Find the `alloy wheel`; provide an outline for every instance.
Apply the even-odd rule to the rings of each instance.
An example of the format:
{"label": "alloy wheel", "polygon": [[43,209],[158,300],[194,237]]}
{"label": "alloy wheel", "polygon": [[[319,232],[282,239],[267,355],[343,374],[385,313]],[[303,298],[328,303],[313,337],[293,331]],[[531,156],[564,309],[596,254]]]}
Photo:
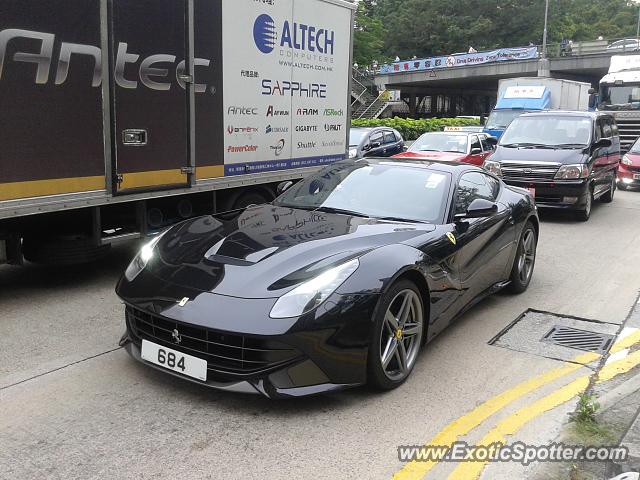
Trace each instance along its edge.
{"label": "alloy wheel", "polygon": [[534,266],[536,254],[536,239],[534,231],[532,229],[528,229],[525,233],[522,240],[522,247],[520,257],[518,261],[518,275],[521,282],[526,285],[530,281]]}
{"label": "alloy wheel", "polygon": [[421,301],[417,294],[412,290],[407,289],[400,291],[389,305],[384,317],[380,339],[380,359],[383,371],[388,378],[393,381],[403,380],[410,372],[416,360],[422,340],[424,326]]}

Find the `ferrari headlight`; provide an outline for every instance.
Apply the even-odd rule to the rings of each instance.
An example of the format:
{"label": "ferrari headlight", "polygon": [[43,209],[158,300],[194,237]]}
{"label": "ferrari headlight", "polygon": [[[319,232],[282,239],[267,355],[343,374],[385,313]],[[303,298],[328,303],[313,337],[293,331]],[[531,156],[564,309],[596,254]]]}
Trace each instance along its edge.
{"label": "ferrari headlight", "polygon": [[488,160],[486,160],[483,165],[483,168],[487,171],[497,176],[502,176],[501,165],[499,162]]}
{"label": "ferrari headlight", "polygon": [[315,308],[321,304],[351,275],[355,272],[359,265],[358,259],[354,259],[341,265],[334,267],[303,283],[278,299],[271,310],[270,315],[271,318],[286,318],[299,316]]}
{"label": "ferrari headlight", "polygon": [[589,177],[589,167],[585,164],[572,164],[561,166],[555,176],[555,179],[578,179],[585,178]]}
{"label": "ferrari headlight", "polygon": [[630,166],[632,165],[632,162],[627,155],[624,155],[622,158],[621,163],[625,165]]}
{"label": "ferrari headlight", "polygon": [[130,282],[134,280],[147,265],[154,255],[155,248],[162,237],[167,232],[165,231],[155,237],[143,246],[138,254],[129,265],[125,272],[126,279]]}
{"label": "ferrari headlight", "polygon": [[357,148],[350,148],[349,151],[349,158],[352,159],[357,157],[358,152]]}

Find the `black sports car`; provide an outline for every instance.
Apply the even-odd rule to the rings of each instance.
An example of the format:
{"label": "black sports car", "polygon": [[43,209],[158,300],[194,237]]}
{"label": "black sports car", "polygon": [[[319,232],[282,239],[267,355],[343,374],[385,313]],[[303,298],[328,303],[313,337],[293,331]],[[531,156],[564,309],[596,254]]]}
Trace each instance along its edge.
{"label": "black sports car", "polygon": [[121,342],[133,357],[153,367],[214,388],[263,394],[270,397],[299,396],[370,383],[377,388],[390,389],[399,385],[410,375],[421,347],[476,301],[506,286],[519,293],[528,287],[534,268],[539,225],[536,206],[527,191],[506,185],[499,179],[475,166],[387,159],[365,159],[335,163],[291,187],[272,203],[223,214],[196,218],[175,225],[144,246],[116,287],[126,306],[126,332]]}

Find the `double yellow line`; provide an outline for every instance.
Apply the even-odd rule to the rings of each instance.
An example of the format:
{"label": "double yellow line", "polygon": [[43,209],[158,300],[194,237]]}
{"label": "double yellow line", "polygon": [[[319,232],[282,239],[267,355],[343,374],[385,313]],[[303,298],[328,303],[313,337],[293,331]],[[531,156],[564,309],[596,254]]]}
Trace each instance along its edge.
{"label": "double yellow line", "polygon": [[[508,405],[543,386],[562,378],[576,371],[584,365],[598,360],[601,356],[590,352],[575,357],[572,363],[532,378],[486,401],[467,414],[451,422],[425,445],[450,445],[477,427],[488,418]],[[495,442],[506,443],[506,436],[514,434],[536,417],[574,398],[587,388],[590,376],[586,375],[578,378],[565,386],[542,398],[518,410],[501,421],[480,440],[479,445],[489,445]],[[598,374],[598,382],[606,381],[620,374],[627,372],[640,363],[640,351],[636,351],[622,359],[604,366]],[[429,461],[423,462],[411,461],[393,476],[393,480],[417,480],[423,478],[438,462]],[[479,477],[487,463],[481,462],[461,463],[449,476],[450,480],[462,479],[467,480]],[[640,342],[640,329],[616,342],[610,352],[617,353]]]}

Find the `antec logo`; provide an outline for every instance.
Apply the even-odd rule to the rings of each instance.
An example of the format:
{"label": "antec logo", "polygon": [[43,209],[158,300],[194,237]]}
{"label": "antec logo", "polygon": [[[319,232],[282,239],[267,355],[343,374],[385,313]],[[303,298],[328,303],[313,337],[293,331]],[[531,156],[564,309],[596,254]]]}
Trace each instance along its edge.
{"label": "antec logo", "polygon": [[266,14],[262,14],[256,18],[253,29],[253,33],[255,44],[259,51],[266,54],[272,53],[276,46],[300,51],[313,52],[317,52],[321,54],[334,55],[335,32],[305,24],[291,23],[285,20],[280,31],[277,27],[275,22],[272,17]]}

